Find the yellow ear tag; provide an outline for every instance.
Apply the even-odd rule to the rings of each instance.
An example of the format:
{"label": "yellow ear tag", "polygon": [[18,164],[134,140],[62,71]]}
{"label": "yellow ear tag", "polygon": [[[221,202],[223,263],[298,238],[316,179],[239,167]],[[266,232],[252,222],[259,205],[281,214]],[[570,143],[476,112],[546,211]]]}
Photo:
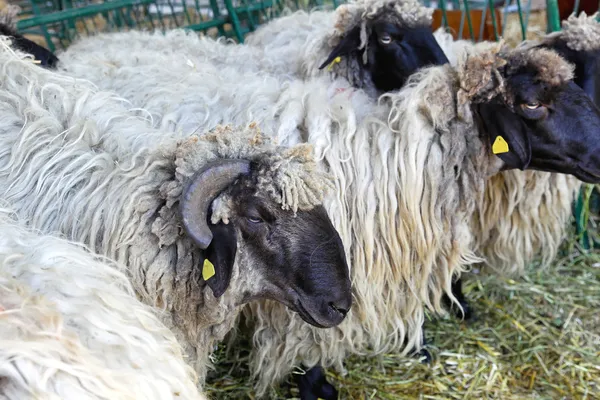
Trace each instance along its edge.
{"label": "yellow ear tag", "polygon": [[337,63],[341,62],[341,57],[338,56],[330,63],[328,67],[328,71],[330,71],[332,70],[334,65]]}
{"label": "yellow ear tag", "polygon": [[206,281],[211,278],[215,275],[215,271],[214,266],[208,259],[205,259],[204,262],[203,266],[202,275],[203,279]]}
{"label": "yellow ear tag", "polygon": [[509,148],[508,144],[505,139],[501,136],[497,136],[492,146],[493,155],[494,154],[498,154],[505,153],[509,152]]}

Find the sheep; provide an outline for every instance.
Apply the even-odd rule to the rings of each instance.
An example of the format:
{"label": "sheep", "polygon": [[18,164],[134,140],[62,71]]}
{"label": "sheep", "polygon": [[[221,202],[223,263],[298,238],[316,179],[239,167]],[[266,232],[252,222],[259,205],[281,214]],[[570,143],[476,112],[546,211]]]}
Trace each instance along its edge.
{"label": "sheep", "polygon": [[165,324],[174,331],[202,383],[205,378],[210,350],[232,328],[242,304],[255,299],[270,298],[284,303],[310,324],[323,328],[335,326],[345,318],[352,301],[345,249],[322,204],[323,196],[333,185],[330,175],[318,169],[309,144],[288,148],[276,146],[254,123],[240,129],[222,125],[201,136],[190,134],[181,140],[177,135],[152,129],[145,120],[134,116],[114,94],[95,90],[89,83],[30,65],[8,48],[4,38],[0,59],[3,77],[0,87],[0,143],[0,196],[13,204],[18,215],[43,232],[61,232],[69,239],[86,244],[92,251],[127,265],[134,289],[144,303],[166,310]]}
{"label": "sheep", "polygon": [[346,77],[355,87],[363,88],[374,96],[401,87],[409,76],[421,68],[430,65],[441,65],[448,61],[444,53],[434,39],[431,29],[433,8],[424,7],[418,0],[358,0],[341,5],[334,11],[314,11],[308,14],[300,11],[266,24],[248,37],[246,44],[264,49],[269,56],[282,52],[284,56],[294,59],[294,48],[299,59],[292,63],[298,76],[305,78],[322,74],[324,70],[335,77]]}
{"label": "sheep", "polygon": [[8,36],[12,38],[12,45],[17,49],[33,56],[36,61],[43,67],[51,69],[55,67],[59,59],[49,50],[24,37],[23,35],[19,34],[16,28],[16,16],[22,9],[16,5],[6,5],[0,12],[0,35]]}
{"label": "sheep", "polygon": [[[258,360],[255,371],[259,371],[263,379],[261,383],[263,385],[268,384],[266,377],[273,378],[273,371],[280,371],[279,368],[293,361],[297,353],[304,353],[304,361],[309,365],[314,365],[320,357],[321,359],[329,357],[329,360],[335,359],[337,355],[333,349],[331,354],[322,349],[333,346],[334,340],[329,341],[321,336],[314,340],[314,344],[310,346],[305,338],[307,333],[298,328],[297,333],[295,325],[291,328],[285,324],[282,323],[277,333],[280,337],[280,342],[273,338],[274,335],[271,327],[260,327],[256,330],[264,329],[262,344],[262,352],[258,350],[258,356],[255,356]],[[270,310],[270,318],[265,316],[265,310],[253,310],[253,320],[260,321],[268,321],[274,322],[283,317],[276,311]],[[561,63],[565,69],[569,68],[560,60],[555,55],[551,57],[546,53],[547,59],[543,61],[539,60],[538,68],[543,72],[546,64],[551,65],[555,65],[555,63]],[[440,90],[434,91],[432,87],[431,99],[419,101],[412,99],[416,104],[412,111],[416,114],[419,112],[418,108],[423,107],[427,100],[431,101],[434,96],[440,93]],[[580,179],[589,181],[594,179],[586,173],[580,174],[574,171]],[[598,133],[598,126],[596,121],[590,128],[589,134]],[[598,115],[598,110],[594,110],[588,100],[586,107],[590,113]],[[481,77],[474,73],[473,81],[477,82]],[[353,332],[346,331],[346,337],[354,337]],[[571,87],[567,90],[577,92],[577,90]],[[262,304],[252,306],[253,309],[257,307],[262,307]],[[588,156],[594,152],[585,154],[584,159]],[[287,360],[282,352],[287,352]],[[485,89],[485,80],[481,86]],[[261,341],[255,337],[255,343]],[[503,122],[496,119],[497,124]],[[371,316],[372,319],[377,320],[377,317]],[[562,190],[565,191],[569,189],[563,187]],[[548,72],[548,76],[552,75],[552,72]],[[489,116],[490,110],[485,113]],[[354,282],[355,288],[359,285]],[[354,264],[352,268],[358,268]],[[296,350],[300,346],[302,350]],[[312,357],[312,361],[306,361]],[[381,294],[381,290],[376,293]],[[340,327],[345,328],[344,324]],[[439,126],[435,127],[440,130]],[[316,350],[320,348],[320,352]],[[337,366],[341,367],[341,363]],[[539,168],[539,165],[534,167]]]}
{"label": "sheep", "polygon": [[[185,132],[194,127],[190,118],[197,115],[196,129],[208,129],[226,114],[238,123],[249,117],[265,124],[265,133],[286,142],[304,141],[313,144],[324,167],[336,177],[336,195],[329,198],[327,210],[349,251],[355,304],[345,321],[336,328],[323,333],[312,329],[286,310],[267,302],[254,303],[245,309],[255,326],[254,370],[261,375],[257,390],[263,394],[269,385],[285,376],[296,362],[304,361],[309,368],[319,363],[341,367],[346,354],[378,354],[387,350],[407,353],[420,345],[425,308],[442,313],[441,294],[451,295],[452,277],[474,263],[483,261],[476,254],[471,219],[483,196],[486,179],[502,168],[538,168],[576,174],[587,180],[596,178],[564,164],[570,152],[558,147],[549,159],[539,150],[556,139],[564,125],[590,123],[577,129],[579,141],[598,131],[598,110],[588,107],[589,99],[569,83],[571,68],[551,51],[500,50],[501,44],[486,44],[469,50],[478,51],[455,69],[448,65],[422,70],[401,91],[386,94],[378,103],[366,91],[323,76],[284,83],[270,101],[262,95],[278,80],[267,75],[236,77],[194,58],[186,59],[139,50],[128,56],[145,61],[134,67],[113,62],[124,58],[116,46],[104,48],[89,59],[65,64],[76,77],[87,77],[87,69],[101,70],[90,75],[106,77],[95,82],[104,89],[116,90],[138,107],[151,108],[155,126],[170,124],[169,130]],[[544,123],[533,124],[525,136],[515,135],[526,117],[533,119],[546,108],[530,104],[531,110],[521,103],[513,108],[513,91],[521,87],[537,88],[549,85],[560,103],[557,107],[558,133]],[[491,145],[497,135],[504,137],[515,152],[492,154]],[[591,117],[578,122],[564,116],[575,107]],[[529,78],[527,67],[540,82],[515,85],[516,80]],[[578,107],[568,102],[567,92],[582,102]],[[479,118],[485,116],[489,123],[479,128]],[[508,105],[502,108],[502,93]],[[498,112],[506,121],[493,117]]]}
{"label": "sheep", "polygon": [[[474,214],[473,225],[478,253],[484,257],[486,266],[490,267],[493,271],[505,275],[520,275],[535,258],[541,256],[542,266],[548,265],[556,256],[560,244],[566,235],[566,228],[572,212],[572,204],[581,186],[581,181],[572,176],[561,174],[538,171],[522,171],[514,170],[502,172],[491,177],[487,182],[483,202]],[[433,34],[453,65],[474,44],[470,41],[464,40],[454,41],[451,34],[440,28]],[[467,319],[471,318],[472,312],[462,293],[462,282],[459,280],[453,284],[453,294],[458,298],[462,309],[456,309],[457,316]],[[573,82],[578,83],[576,74]]]}
{"label": "sheep", "polygon": [[24,228],[24,223],[12,219],[10,209],[3,207],[0,211],[0,338],[0,398],[18,400],[29,398],[59,399],[207,399],[196,388],[197,377],[184,360],[181,348],[170,331],[161,323],[151,308],[142,304],[136,298],[123,266],[91,253],[81,245]]}
{"label": "sheep", "polygon": [[[121,67],[154,63],[154,59],[134,58],[127,53],[142,51],[168,56],[178,55],[183,58],[197,60],[197,64],[205,65],[209,63],[218,69],[232,70],[241,75],[233,79],[240,82],[245,74],[267,74],[285,81],[323,75],[347,79],[354,87],[363,88],[376,97],[393,85],[402,83],[414,72],[425,66],[446,63],[447,59],[435,40],[430,29],[432,9],[424,7],[416,0],[362,0],[339,7],[335,12],[316,11],[309,14],[301,12],[271,23],[257,31],[256,35],[265,36],[262,32],[267,28],[274,38],[281,38],[271,46],[227,44],[224,39],[215,40],[180,30],[153,33],[132,31],[121,33],[103,34],[81,39],[61,54],[62,64],[68,68],[75,54],[83,56],[109,48],[117,48],[122,57],[108,55],[111,61]],[[339,57],[344,60],[331,66],[331,71],[323,68]],[[290,33],[280,28],[289,21],[291,26],[303,28],[298,30],[287,27]],[[95,82],[104,76],[90,74],[87,78]],[[314,31],[307,29],[314,22]],[[293,35],[295,40],[287,40]]]}

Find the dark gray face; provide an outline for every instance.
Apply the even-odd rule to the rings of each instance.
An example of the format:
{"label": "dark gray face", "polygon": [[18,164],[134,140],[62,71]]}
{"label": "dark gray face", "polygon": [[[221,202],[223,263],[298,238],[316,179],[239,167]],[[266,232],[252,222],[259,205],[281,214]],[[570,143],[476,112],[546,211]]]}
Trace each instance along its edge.
{"label": "dark gray face", "polygon": [[498,155],[504,162],[507,169],[530,169],[570,174],[585,182],[600,183],[600,111],[582,89],[572,82],[566,83],[560,87],[551,87],[537,80],[535,71],[524,69],[507,78],[507,90],[513,93],[515,97],[514,111],[500,100],[495,99],[489,103],[477,105],[477,112],[491,144],[500,136],[508,142],[509,151]]}
{"label": "dark gray face", "polygon": [[448,60],[434,37],[430,27],[407,28],[385,21],[375,20],[369,23],[368,30],[369,34],[367,50],[367,64],[363,62],[362,53],[359,49],[360,43],[360,27],[356,27],[347,34],[333,50],[320,68],[327,67],[337,56],[354,58],[356,64],[361,68],[361,73],[369,75],[370,79],[378,91],[386,92],[400,89],[411,75],[420,69],[429,66],[447,64]]}
{"label": "dark gray face", "polygon": [[250,259],[257,260],[254,264],[268,284],[258,296],[274,299],[297,311],[303,320],[315,326],[324,328],[337,325],[342,321],[350,308],[352,300],[349,272],[342,242],[323,207],[319,206],[309,211],[298,211],[295,216],[293,212],[281,209],[280,205],[248,188],[238,189],[244,187],[243,183],[233,188],[231,193],[235,201],[234,216],[229,223],[238,230],[235,234],[231,228],[227,240],[237,240],[234,236],[239,234]]}
{"label": "dark gray face", "polygon": [[[291,211],[284,210],[265,193],[256,193],[257,182],[256,173],[257,167],[246,160],[216,160],[197,173],[183,194],[180,207],[184,226],[188,235],[202,250],[202,256],[214,265],[214,276],[207,278],[206,284],[211,288],[215,297],[221,296],[228,288],[238,250],[243,252],[243,262],[247,263],[253,276],[248,279],[257,279],[259,287],[251,293],[244,294],[246,301],[255,298],[269,298],[280,302],[297,312],[306,322],[321,328],[332,327],[342,322],[351,306],[352,297],[348,266],[341,240],[322,206],[308,211],[298,211],[296,215]],[[210,224],[210,204],[222,191],[227,191],[233,202],[228,224]]]}

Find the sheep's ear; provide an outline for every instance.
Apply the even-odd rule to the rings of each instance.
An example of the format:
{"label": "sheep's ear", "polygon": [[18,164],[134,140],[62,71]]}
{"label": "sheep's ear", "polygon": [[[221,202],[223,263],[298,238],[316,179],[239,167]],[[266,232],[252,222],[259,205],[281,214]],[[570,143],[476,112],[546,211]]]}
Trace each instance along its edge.
{"label": "sheep's ear", "polygon": [[323,69],[329,65],[338,57],[346,56],[359,48],[360,44],[360,26],[354,28],[350,31],[343,37],[339,43],[331,52],[328,57],[318,69]]}
{"label": "sheep's ear", "polygon": [[576,79],[576,81],[581,80],[581,87],[597,106],[600,106],[600,60],[595,59],[589,63],[591,65],[584,65],[583,71],[581,79]]}
{"label": "sheep's ear", "polygon": [[528,167],[530,163],[532,154],[530,141],[527,126],[520,116],[516,114],[504,105],[496,103],[483,103],[478,106],[479,115],[484,129],[489,139],[492,151],[497,156],[505,163],[506,169],[518,169],[522,170]]}
{"label": "sheep's ear", "polygon": [[208,247],[204,252],[205,259],[202,266],[202,275],[207,284],[212,290],[215,297],[220,297],[227,289],[230,283],[234,263],[237,249],[237,236],[236,231],[231,223],[227,224],[221,222],[214,225],[210,224],[209,226],[213,235],[213,239]]}

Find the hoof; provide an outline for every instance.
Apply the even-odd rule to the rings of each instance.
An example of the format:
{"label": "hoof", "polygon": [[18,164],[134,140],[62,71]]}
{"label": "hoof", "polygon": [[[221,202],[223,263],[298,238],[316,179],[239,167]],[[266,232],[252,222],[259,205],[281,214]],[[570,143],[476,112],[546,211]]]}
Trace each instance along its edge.
{"label": "hoof", "polygon": [[458,307],[454,306],[452,309],[454,313],[454,314],[458,319],[462,319],[465,321],[470,321],[475,319],[473,311],[471,307],[466,301],[461,301],[460,304],[463,310],[461,313],[461,311]]}
{"label": "hoof", "polygon": [[421,361],[422,364],[431,364],[433,360],[433,359],[430,352],[425,348],[423,348],[417,353],[417,357],[422,360]]}
{"label": "hoof", "polygon": [[327,382],[325,372],[319,365],[306,371],[306,374],[302,375],[296,375],[296,379],[300,394],[300,400],[316,400],[320,399],[325,400],[338,400],[338,393],[334,386]]}

